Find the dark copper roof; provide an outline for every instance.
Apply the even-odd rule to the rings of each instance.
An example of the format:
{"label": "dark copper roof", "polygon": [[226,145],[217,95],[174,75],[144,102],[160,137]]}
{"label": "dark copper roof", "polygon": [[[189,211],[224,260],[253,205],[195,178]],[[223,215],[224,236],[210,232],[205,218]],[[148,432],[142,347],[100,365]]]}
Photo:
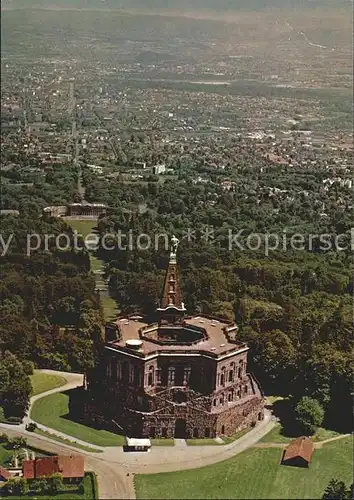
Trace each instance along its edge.
{"label": "dark copper roof", "polygon": [[213,357],[217,357],[235,351],[235,353],[241,350],[248,349],[245,343],[235,340],[231,342],[228,337],[227,332],[231,329],[237,329],[236,325],[232,323],[203,316],[195,316],[185,320],[185,328],[189,326],[203,328],[206,334],[206,337],[190,345],[180,345],[177,343],[174,345],[159,345],[152,341],[148,341],[143,334],[151,329],[157,329],[159,324],[150,324],[140,321],[133,321],[127,317],[118,319],[116,323],[119,333],[119,339],[114,341],[106,342],[106,347],[115,348],[129,352],[126,346],[126,342],[130,340],[142,340],[142,344],[141,349],[133,354],[143,357],[151,355],[154,353],[170,353],[183,351],[187,353],[198,353],[203,352]]}

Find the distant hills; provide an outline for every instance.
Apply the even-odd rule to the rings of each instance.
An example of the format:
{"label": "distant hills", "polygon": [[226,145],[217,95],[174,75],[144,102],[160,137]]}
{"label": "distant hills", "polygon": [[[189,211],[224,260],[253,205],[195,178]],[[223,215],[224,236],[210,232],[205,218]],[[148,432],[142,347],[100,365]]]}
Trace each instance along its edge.
{"label": "distant hills", "polygon": [[352,5],[352,0],[1,0],[2,7],[22,8],[45,7],[68,8],[132,9],[165,9],[191,11],[210,10],[218,11],[223,10],[261,10],[271,8],[285,8],[290,7],[303,8],[310,8],[330,6],[347,6]]}

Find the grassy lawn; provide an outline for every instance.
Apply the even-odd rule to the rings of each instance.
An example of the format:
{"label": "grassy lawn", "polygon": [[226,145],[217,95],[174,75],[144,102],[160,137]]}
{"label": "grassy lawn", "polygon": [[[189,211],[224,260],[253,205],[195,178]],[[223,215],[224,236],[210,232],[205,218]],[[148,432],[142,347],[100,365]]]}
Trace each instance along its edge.
{"label": "grassy lawn", "polygon": [[229,444],[240,438],[246,434],[251,430],[252,430],[252,427],[248,427],[250,428],[247,428],[237,432],[231,436],[222,438],[225,444]]}
{"label": "grassy lawn", "polygon": [[284,397],[280,396],[267,396],[266,399],[266,404],[269,405],[273,405],[276,401],[280,401],[284,399]]}
{"label": "grassy lawn", "polygon": [[93,233],[97,225],[97,220],[83,219],[82,220],[78,219],[65,219],[65,221],[72,229],[77,231],[80,235],[85,238],[87,235]]}
{"label": "grassy lawn", "polygon": [[316,432],[312,438],[314,442],[322,441],[335,437],[342,435],[342,434],[332,430],[329,430],[321,427],[319,428],[318,428]]}
{"label": "grassy lawn", "polygon": [[[296,423],[294,416],[294,403],[290,397],[286,398],[271,396],[267,398],[267,403],[272,405],[272,411],[279,421],[279,424],[274,427],[268,434],[261,439],[262,442],[286,443],[302,435],[303,432]],[[313,441],[321,441],[341,435],[340,433],[322,427],[318,429],[312,437]]]}
{"label": "grassy lawn", "polygon": [[30,376],[33,390],[32,395],[36,395],[58,387],[60,387],[66,384],[66,380],[61,376],[43,373],[39,371],[35,371],[31,378]]}
{"label": "grassy lawn", "polygon": [[119,310],[116,302],[113,298],[109,297],[102,297],[101,299],[105,321],[112,321],[116,320],[118,315],[119,315]]}
{"label": "grassy lawn", "polygon": [[6,450],[3,445],[4,444],[0,443],[0,465],[4,465],[12,458],[13,452],[12,450]]}
{"label": "grassy lawn", "polygon": [[97,453],[101,453],[101,451],[91,447],[81,445],[57,436],[54,434],[44,431],[40,429],[36,429],[34,432],[39,435],[47,437],[56,441],[60,443],[63,443],[71,446],[85,451]]}
{"label": "grassy lawn", "polygon": [[67,393],[56,393],[40,399],[34,403],[31,413],[31,418],[35,421],[50,428],[57,430],[73,437],[98,446],[120,446],[124,444],[124,437],[105,430],[99,430],[71,420],[68,417],[69,407],[68,409],[69,397]]}
{"label": "grassy lawn", "polygon": [[98,271],[102,269],[103,266],[104,268],[104,261],[103,261],[99,259],[91,252],[90,254],[90,258],[91,270],[94,271]]}
{"label": "grassy lawn", "polygon": [[245,499],[304,499],[321,498],[324,490],[331,478],[337,478],[350,484],[352,480],[352,455],[353,437],[329,443],[322,448],[315,450],[309,469],[280,466],[282,450],[271,448],[266,449],[252,448],[228,460],[209,466],[198,469],[167,473],[148,475],[135,475],[135,481],[137,499],[197,499],[201,498],[210,499],[222,498]]}
{"label": "grassy lawn", "polygon": [[223,442],[221,443],[220,443],[216,441],[212,438],[196,439],[187,439],[186,441],[189,446],[211,445],[224,445],[229,444],[233,442],[249,432],[252,428],[248,428],[237,432],[233,435],[228,437],[222,437]]}
{"label": "grassy lawn", "polygon": [[[261,442],[276,443],[287,443],[300,436],[302,434],[298,433],[295,435],[291,435],[287,434],[281,424],[278,424],[267,434],[260,440]],[[340,435],[340,433],[322,428],[318,428],[316,432],[312,437],[313,441],[320,441],[335,437]]]}
{"label": "grassy lawn", "polygon": [[[66,219],[66,223],[84,237],[91,233],[95,234],[96,233],[95,229],[97,225],[97,221],[93,220]],[[101,297],[102,304],[103,308],[104,318],[107,322],[115,320],[119,314],[119,310],[116,302],[113,298],[109,297]],[[105,262],[96,257],[93,251],[89,251],[90,258],[90,262],[92,272],[100,271],[104,268]],[[101,276],[96,274],[96,281],[101,280]]]}
{"label": "grassy lawn", "polygon": [[216,441],[212,438],[204,438],[199,439],[195,438],[196,439],[187,439],[186,442],[188,446],[192,446],[209,445],[222,445],[225,443],[220,443]]}
{"label": "grassy lawn", "polygon": [[282,434],[283,430],[283,427],[279,424],[278,424],[268,433],[262,438],[261,438],[260,442],[281,443],[287,443],[299,436],[287,436]]}
{"label": "grassy lawn", "polygon": [[175,446],[174,439],[162,439],[154,438],[156,439],[151,439],[151,442],[152,446]]}

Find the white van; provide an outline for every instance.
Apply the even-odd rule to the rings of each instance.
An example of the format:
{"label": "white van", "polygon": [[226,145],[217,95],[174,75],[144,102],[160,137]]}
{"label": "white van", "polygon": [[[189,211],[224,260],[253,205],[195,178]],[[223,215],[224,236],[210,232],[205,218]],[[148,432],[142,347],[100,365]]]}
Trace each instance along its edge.
{"label": "white van", "polygon": [[146,438],[130,438],[126,437],[126,445],[124,448],[125,451],[144,451],[149,452],[151,448],[151,443],[150,439]]}

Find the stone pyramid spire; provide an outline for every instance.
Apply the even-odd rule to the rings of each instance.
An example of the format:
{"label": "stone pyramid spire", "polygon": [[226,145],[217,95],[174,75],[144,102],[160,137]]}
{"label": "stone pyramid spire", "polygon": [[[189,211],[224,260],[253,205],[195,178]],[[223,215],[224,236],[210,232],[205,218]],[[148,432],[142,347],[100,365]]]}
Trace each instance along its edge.
{"label": "stone pyramid spire", "polygon": [[185,311],[184,303],[182,301],[177,264],[177,250],[179,241],[174,235],[171,239],[171,247],[170,251],[169,264],[167,269],[159,307],[157,310],[160,322],[172,324],[177,323],[182,319]]}

